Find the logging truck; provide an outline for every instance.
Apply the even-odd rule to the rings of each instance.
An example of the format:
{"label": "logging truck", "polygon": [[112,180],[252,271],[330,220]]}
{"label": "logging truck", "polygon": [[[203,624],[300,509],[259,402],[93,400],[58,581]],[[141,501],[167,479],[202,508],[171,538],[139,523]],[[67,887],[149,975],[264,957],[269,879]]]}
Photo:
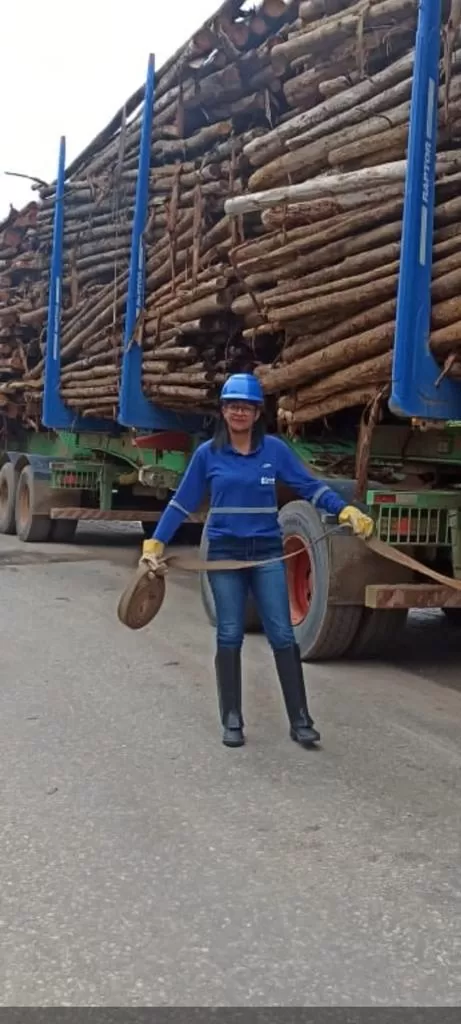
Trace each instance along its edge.
{"label": "logging truck", "polygon": [[[361,430],[306,430],[285,439],[308,466],[347,499],[370,509],[380,539],[446,574],[461,578],[461,384],[443,376],[428,344],[431,303],[431,277],[436,159],[437,103],[441,6],[439,0],[421,0],[414,63],[407,161],[372,168],[367,178],[388,187],[404,178],[403,227],[390,393],[385,395],[389,415],[381,422],[362,423]],[[189,414],[167,405],[161,385],[155,384],[161,404],[146,390],[141,346],[135,341],[145,305],[146,274],[143,241],[146,228],[155,76],[153,59],[149,60],[144,96],[129,265],[117,410],[112,423],[92,410],[72,408],[61,388],[61,333],[64,229],[66,213],[65,139],[61,139],[55,197],[40,430],[32,430],[5,420],[0,458],[0,533],[17,535],[22,542],[70,541],[80,520],[140,521],[148,533],[180,480],[194,447],[209,435],[212,425],[203,410],[191,409]],[[383,653],[404,626],[409,608],[443,608],[448,617],[461,620],[459,593],[447,587],[429,584],[405,568],[380,559],[354,538],[336,530],[311,507],[280,491],[280,521],[286,552],[292,555],[287,564],[292,620],[304,660],[367,656]],[[312,179],[304,185],[264,192],[229,196],[225,208],[230,223],[252,211],[304,200],[311,194],[322,195],[321,179]],[[203,607],[210,621],[214,621],[213,601],[206,577],[201,578]],[[329,195],[345,189],[346,174],[322,183]],[[246,612],[248,630],[260,627],[251,601]],[[313,10],[318,0],[307,0],[300,7]],[[207,541],[203,530],[201,552],[206,557]],[[206,508],[195,520],[206,521]],[[101,409],[108,400],[98,396]]]}

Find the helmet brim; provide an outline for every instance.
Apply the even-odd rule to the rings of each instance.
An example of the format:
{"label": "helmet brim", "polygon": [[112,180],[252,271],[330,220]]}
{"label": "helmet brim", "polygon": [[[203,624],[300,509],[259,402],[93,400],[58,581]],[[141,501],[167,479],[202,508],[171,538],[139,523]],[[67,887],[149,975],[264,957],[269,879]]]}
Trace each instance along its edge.
{"label": "helmet brim", "polygon": [[239,394],[234,394],[228,395],[220,399],[222,405],[234,401],[238,401],[243,402],[249,405],[261,406],[263,404],[263,400],[258,398],[253,398]]}

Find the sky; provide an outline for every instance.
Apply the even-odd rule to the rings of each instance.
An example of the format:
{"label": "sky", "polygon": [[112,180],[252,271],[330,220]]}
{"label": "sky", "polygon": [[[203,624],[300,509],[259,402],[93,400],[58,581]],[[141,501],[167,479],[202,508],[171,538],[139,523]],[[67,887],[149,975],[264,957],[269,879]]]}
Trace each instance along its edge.
{"label": "sky", "polygon": [[81,0],[69,5],[56,0],[1,0],[0,59],[0,221],[8,214],[10,202],[18,209],[36,196],[26,181],[5,175],[6,170],[28,174],[48,181],[55,179],[60,135],[66,135],[66,163],[70,162],[105,125],[144,80],[149,53],[154,52],[158,68],[218,8],[220,0],[122,0],[118,8],[115,0]]}

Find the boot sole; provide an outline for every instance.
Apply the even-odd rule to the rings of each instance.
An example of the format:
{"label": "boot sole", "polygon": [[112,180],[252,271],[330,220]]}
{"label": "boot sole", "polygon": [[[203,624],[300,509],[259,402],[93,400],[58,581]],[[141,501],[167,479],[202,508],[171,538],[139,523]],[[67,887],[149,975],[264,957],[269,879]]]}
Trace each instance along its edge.
{"label": "boot sole", "polygon": [[290,738],[301,746],[307,749],[311,748],[320,742],[320,736],[313,738],[310,740],[303,740],[298,737],[294,730],[290,730]]}
{"label": "boot sole", "polygon": [[245,743],[245,739],[242,735],[238,737],[232,738],[231,737],[225,738],[224,737],[222,741],[224,746],[231,748],[235,748],[242,747]]}

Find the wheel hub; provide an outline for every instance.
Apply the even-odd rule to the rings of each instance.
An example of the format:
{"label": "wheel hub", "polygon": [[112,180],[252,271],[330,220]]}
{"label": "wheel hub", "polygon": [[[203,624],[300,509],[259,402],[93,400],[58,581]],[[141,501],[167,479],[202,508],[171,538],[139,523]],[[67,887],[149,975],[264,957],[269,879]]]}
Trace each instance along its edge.
{"label": "wheel hub", "polygon": [[292,556],[286,561],[287,571],[288,592],[292,625],[297,626],[306,618],[309,612],[313,595],[313,571],[309,549],[304,540],[299,535],[290,535],[284,539],[284,554]]}

